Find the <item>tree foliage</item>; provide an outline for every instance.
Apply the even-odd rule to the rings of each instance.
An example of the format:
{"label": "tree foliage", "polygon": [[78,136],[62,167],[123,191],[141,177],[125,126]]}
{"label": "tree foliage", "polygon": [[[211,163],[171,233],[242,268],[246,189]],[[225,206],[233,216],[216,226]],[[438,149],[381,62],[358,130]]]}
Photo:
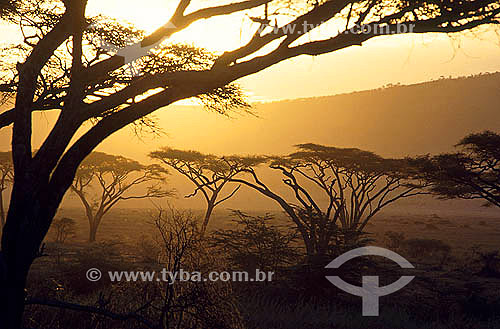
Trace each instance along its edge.
{"label": "tree foliage", "polygon": [[436,194],[444,198],[481,199],[486,200],[488,205],[495,205],[500,208],[500,135],[490,131],[471,134],[465,137],[455,146],[459,148],[459,151],[454,153],[447,153],[434,156],[426,156],[420,157],[414,160],[416,164],[420,166],[422,177],[432,184],[432,191]]}

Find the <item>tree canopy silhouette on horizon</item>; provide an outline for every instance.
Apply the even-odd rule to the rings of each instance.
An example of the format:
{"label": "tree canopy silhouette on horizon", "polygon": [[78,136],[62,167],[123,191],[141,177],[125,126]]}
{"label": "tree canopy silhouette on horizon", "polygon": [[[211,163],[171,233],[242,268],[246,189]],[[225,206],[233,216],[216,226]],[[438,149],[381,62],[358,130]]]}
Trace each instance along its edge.
{"label": "tree canopy silhouette on horizon", "polygon": [[173,169],[188,179],[195,187],[194,191],[190,194],[184,197],[189,198],[194,197],[200,193],[206,201],[206,208],[201,229],[202,234],[206,231],[212,214],[215,208],[235,195],[241,186],[234,187],[231,192],[226,194],[221,193],[229,184],[231,179],[243,171],[249,166],[259,164],[266,160],[262,157],[242,157],[238,156],[220,157],[195,151],[182,150],[165,147],[150,153],[149,157],[162,163]]}
{"label": "tree canopy silhouette on horizon", "polygon": [[[164,185],[168,171],[164,168],[158,165],[144,165],[136,161],[120,156],[112,155],[101,152],[93,152],[83,161],[78,170],[74,181],[71,187],[71,191],[77,195],[84,207],[89,224],[89,242],[95,242],[98,229],[104,216],[120,201],[135,199],[158,198],[166,197],[172,195],[174,191],[166,189]],[[132,188],[143,186],[146,190],[141,193],[131,193]],[[99,193],[91,193],[92,188],[97,186]]]}
{"label": "tree canopy silhouette on horizon", "polygon": [[457,145],[458,151],[453,153],[445,153],[432,156],[428,155],[416,158],[412,161],[418,166],[421,177],[432,185],[432,192],[444,199],[478,199],[486,201],[485,206],[492,206],[500,207],[500,134],[490,131],[470,134],[461,139]]}

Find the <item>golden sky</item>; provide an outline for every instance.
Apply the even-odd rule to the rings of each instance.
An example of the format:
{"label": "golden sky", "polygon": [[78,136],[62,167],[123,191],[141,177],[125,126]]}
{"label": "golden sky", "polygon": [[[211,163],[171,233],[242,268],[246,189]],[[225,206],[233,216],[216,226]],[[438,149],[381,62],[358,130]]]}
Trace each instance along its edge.
{"label": "golden sky", "polygon": [[[376,88],[391,83],[408,84],[451,76],[462,76],[484,72],[500,71],[500,48],[498,36],[492,32],[475,32],[452,37],[440,34],[408,35],[381,37],[370,40],[360,47],[353,47],[329,54],[315,57],[302,56],[279,64],[264,71],[239,81],[252,101],[265,101],[329,95]],[[235,14],[194,23],[186,30],[176,35],[174,41],[187,42],[219,52],[233,49],[243,44],[251,34],[249,18],[245,15]],[[103,14],[126,20],[149,32],[166,23],[178,1],[174,0],[143,0],[139,1],[125,0],[90,0],[87,15]],[[195,121],[200,117],[198,112],[179,113],[172,116],[170,109],[157,111],[161,119],[169,118],[168,123],[187,122],[182,131],[189,130],[189,120]],[[226,122],[230,126],[250,125],[260,126],[261,120],[265,120],[265,115],[258,119],[252,118],[227,120],[217,115],[209,117]],[[40,130],[38,124],[34,134],[34,147],[40,142],[54,120],[42,114],[38,123],[45,128]],[[189,144],[177,139],[174,143],[175,136],[171,135],[157,144],[173,144],[177,147],[193,147]],[[2,36],[14,38],[17,31],[13,28],[0,30]],[[328,36],[328,26],[318,32],[314,37]],[[1,145],[8,147],[10,136],[4,135]],[[113,152],[114,147],[107,143],[107,153],[120,153],[119,149]],[[198,1],[205,5],[213,5],[212,1]],[[171,124],[167,124],[166,131],[172,133]],[[254,150],[242,148],[240,152],[254,152]],[[145,146],[139,141],[138,149]],[[208,147],[203,151],[210,152]],[[223,150],[212,150],[218,152]]]}
{"label": "golden sky", "polygon": [[[441,34],[409,35],[381,37],[370,40],[361,47],[354,47],[314,58],[303,56],[279,64],[255,75],[239,80],[253,100],[269,100],[328,95],[346,92],[376,88],[385,84],[399,82],[406,84],[436,79],[442,76],[461,76],[484,72],[500,71],[500,42],[498,36],[492,32],[458,34],[452,38]],[[231,50],[243,44],[255,29],[246,15],[235,14],[225,17],[220,17],[195,23],[186,30],[176,35],[175,40],[191,43],[215,51]],[[88,15],[100,13],[128,20],[146,31],[151,31],[164,24],[175,8],[178,0],[142,0],[138,6],[137,1],[127,0],[89,0]],[[332,35],[333,26],[321,27],[313,38]],[[211,6],[212,1],[199,1],[195,3]]]}
{"label": "golden sky", "polygon": [[[500,71],[500,50],[499,37],[494,33],[476,31],[472,33],[450,36],[438,34],[404,35],[374,38],[360,47],[353,47],[329,54],[316,57],[303,56],[283,62],[239,81],[252,101],[265,101],[330,95],[354,91],[373,89],[391,83],[408,84],[451,76],[464,76],[481,72]],[[175,36],[173,41],[187,42],[218,52],[230,50],[242,45],[256,28],[251,26],[247,14],[235,14],[198,22]],[[139,1],[125,0],[89,0],[87,16],[101,14],[126,20],[149,32],[166,23],[179,0],[143,0]],[[40,142],[53,120],[44,118],[45,113],[40,119],[39,124],[47,128],[40,129],[35,128],[34,137],[34,147]],[[0,34],[5,41],[16,37],[16,27],[0,30]],[[168,117],[170,122],[178,122],[177,117],[170,117],[169,108],[157,112],[161,119]],[[252,124],[239,119],[230,121],[232,125],[259,124],[259,119],[248,119]],[[319,30],[314,38],[329,36],[331,25]],[[214,5],[213,1],[199,0],[195,2],[207,6]],[[2,145],[8,145],[10,137],[3,136]],[[198,120],[198,116],[191,113],[188,117],[194,121]],[[176,147],[185,147],[181,141],[175,141]],[[216,120],[225,120],[218,115]],[[167,140],[165,144],[170,144],[173,140]]]}
{"label": "golden sky", "polygon": [[[263,101],[328,95],[376,88],[389,83],[399,83],[407,84],[421,82],[451,76],[464,76],[481,72],[493,72],[500,71],[500,39],[494,32],[475,31],[450,37],[442,34],[404,35],[373,38],[361,47],[353,47],[332,53],[316,57],[303,56],[283,62],[255,75],[243,78],[239,82],[253,101]],[[246,14],[234,14],[198,22],[174,36],[173,41],[186,42],[218,52],[231,50],[245,43],[257,27],[252,25]],[[87,12],[89,16],[100,14],[126,20],[149,32],[164,24],[171,15],[179,0],[90,0]],[[0,33],[4,42],[19,35],[16,27],[6,28],[2,26]],[[312,38],[331,37],[333,25],[321,28]],[[198,0],[193,3],[208,6],[213,5],[214,1]]]}

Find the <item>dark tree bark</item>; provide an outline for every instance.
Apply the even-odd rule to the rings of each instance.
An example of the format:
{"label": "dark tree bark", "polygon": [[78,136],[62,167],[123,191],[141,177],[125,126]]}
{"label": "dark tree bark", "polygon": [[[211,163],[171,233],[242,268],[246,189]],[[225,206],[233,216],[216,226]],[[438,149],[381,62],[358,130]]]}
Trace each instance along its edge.
{"label": "dark tree bark", "polygon": [[5,220],[6,220],[4,204],[3,195],[4,190],[0,190],[0,213],[1,227],[2,229],[5,224]]}
{"label": "dark tree bark", "polygon": [[[97,232],[101,219],[96,217],[92,219],[92,220],[89,224],[89,236],[88,241],[91,242],[95,242],[96,240]],[[90,222],[90,219],[89,220]]]}
{"label": "dark tree bark", "polygon": [[[48,195],[46,187],[25,184],[14,184],[6,225],[3,229],[2,240],[2,249],[0,253],[1,270],[0,285],[1,296],[0,301],[0,317],[2,321],[2,328],[18,328],[21,322],[24,305],[26,279],[31,265],[38,255],[39,249],[61,200],[48,200],[52,195]],[[40,226],[39,222],[46,223]]]}

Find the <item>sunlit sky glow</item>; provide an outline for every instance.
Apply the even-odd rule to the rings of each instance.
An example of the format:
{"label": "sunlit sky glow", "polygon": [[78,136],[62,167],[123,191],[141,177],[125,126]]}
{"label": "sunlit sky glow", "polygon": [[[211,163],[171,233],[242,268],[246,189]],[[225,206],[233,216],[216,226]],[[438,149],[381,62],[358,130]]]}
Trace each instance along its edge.
{"label": "sunlit sky glow", "polygon": [[[328,95],[375,88],[391,83],[409,84],[451,76],[465,76],[482,72],[500,71],[500,48],[498,36],[492,32],[480,32],[455,35],[451,38],[442,34],[405,35],[373,38],[359,47],[353,47],[332,53],[315,57],[303,56],[283,62],[255,75],[243,78],[239,82],[253,101],[262,101]],[[248,15],[260,15],[261,8],[257,12],[224,16],[196,22],[185,30],[175,35],[170,41],[188,43],[220,53],[234,49],[248,41],[257,26],[249,20]],[[143,0],[139,2],[130,0],[89,0],[87,16],[101,14],[129,21],[149,33],[166,23],[176,7],[178,0]],[[331,25],[320,28],[312,37],[314,39],[331,36],[336,33],[335,27]],[[2,27],[2,39],[6,42],[18,37],[17,27]],[[192,3],[205,6],[215,5],[213,1],[198,0]],[[189,7],[188,12],[197,8]]]}
{"label": "sunlit sky glow", "polygon": [[[239,80],[253,100],[269,100],[326,95],[375,88],[390,83],[413,83],[435,79],[445,76],[459,76],[485,72],[500,71],[500,49],[497,34],[490,32],[486,33],[465,34],[451,39],[447,35],[435,34],[381,37],[370,40],[361,47],[354,47],[326,55],[313,58],[304,56],[284,62],[255,75]],[[218,52],[234,49],[246,42],[256,28],[244,14],[234,14],[229,16],[215,18],[197,22],[184,31],[175,35],[172,41],[189,43]],[[149,32],[164,24],[171,15],[178,1],[174,0],[142,0],[139,5],[133,0],[90,0],[88,10],[88,15],[103,14],[127,20]],[[323,28],[312,38],[331,35],[329,28],[334,28],[329,26]],[[204,6],[211,6],[211,1],[200,1]]]}

